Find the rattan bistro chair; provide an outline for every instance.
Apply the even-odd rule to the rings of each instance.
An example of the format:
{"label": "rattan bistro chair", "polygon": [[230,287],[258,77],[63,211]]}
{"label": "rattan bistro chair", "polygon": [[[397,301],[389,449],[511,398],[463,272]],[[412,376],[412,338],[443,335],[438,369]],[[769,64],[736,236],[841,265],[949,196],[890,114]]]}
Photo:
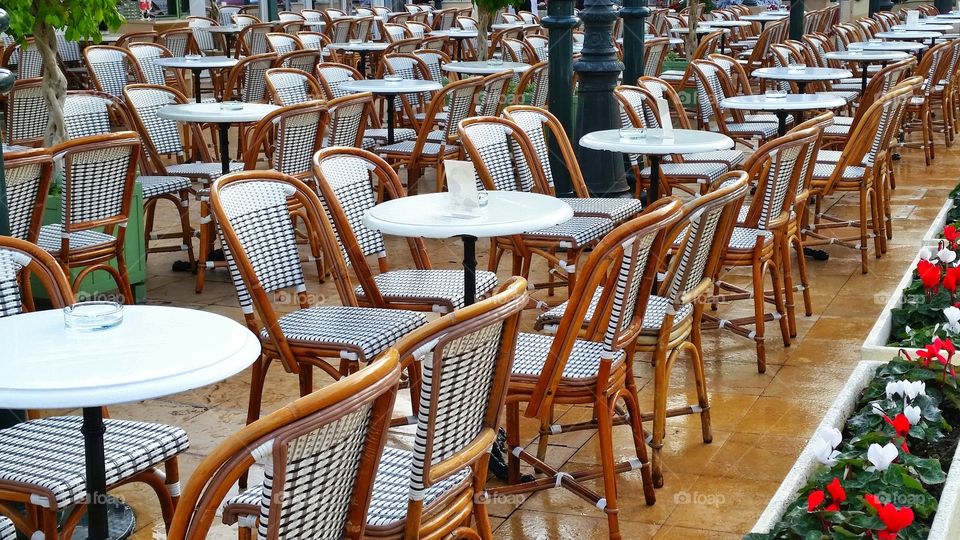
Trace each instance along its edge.
{"label": "rattan bistro chair", "polygon": [[232,500],[223,516],[224,521],[257,530],[257,538],[277,540],[283,538],[365,538],[364,530],[374,479],[387,437],[387,425],[395,398],[400,373],[396,350],[390,348],[368,367],[302,398],[247,426],[221,444],[200,464],[187,485],[174,518],[169,538],[183,540],[203,540],[208,538],[211,526],[228,490],[255,462],[264,465],[263,485]]}
{"label": "rattan bistro chair", "polygon": [[308,101],[324,99],[324,95],[315,77],[309,73],[298,69],[288,68],[272,68],[265,71],[264,78],[268,97],[275,104],[281,106],[292,105]]}
{"label": "rattan bistro chair", "polygon": [[[640,217],[620,225],[596,246],[583,265],[582,275],[570,295],[570,308],[565,314],[555,337],[521,332],[517,341],[517,351],[507,397],[507,443],[509,452],[509,485],[492,491],[499,495],[531,492],[563,486],[607,514],[609,538],[620,538],[618,515],[617,473],[639,468],[646,504],[654,504],[655,498],[635,382],[627,373],[632,360],[628,353],[641,328],[644,314],[665,246],[665,233],[681,216],[681,204],[676,198],[666,197],[654,203]],[[601,458],[599,466],[564,472],[546,462],[545,433],[587,430],[597,430]],[[539,419],[542,441],[536,456],[525,450],[520,440],[520,405],[527,402],[525,417]],[[555,425],[554,407],[561,404],[581,404],[593,407],[593,420],[573,425]],[[613,426],[619,423],[630,425],[636,457],[617,464],[613,440]],[[602,287],[603,292],[594,310],[590,327],[578,337],[595,291]],[[546,476],[520,484],[521,460]],[[581,481],[602,477],[602,491],[597,493]],[[620,400],[627,409],[621,415]]]}
{"label": "rattan bistro chair", "polygon": [[[248,423],[259,418],[265,376],[271,362],[278,358],[288,372],[299,374],[301,396],[312,392],[312,367],[318,367],[335,379],[356,371],[362,363],[370,362],[389,348],[400,338],[426,322],[422,314],[406,311],[358,307],[343,260],[333,242],[333,233],[314,191],[299,180],[275,171],[247,171],[226,176],[211,187],[211,204],[219,222],[225,253],[247,326],[260,337],[263,353],[253,366]],[[290,212],[291,207],[299,209],[310,239],[308,246],[314,258],[323,256],[330,264],[342,305],[311,305],[296,242],[296,234]],[[295,289],[297,310],[281,315],[274,306],[275,292]],[[411,381],[420,380],[414,372]]]}
{"label": "rattan bistro chair", "polygon": [[[86,508],[86,474],[84,440],[80,432],[82,416],[58,416],[39,419],[31,412],[30,420],[0,431],[0,505],[25,537],[50,539],[69,538]],[[155,492],[159,500],[165,524],[169,526],[180,488],[177,455],[186,450],[189,444],[186,432],[179,428],[151,423],[106,418],[104,441],[106,476],[109,488],[133,482],[144,482]],[[61,308],[75,302],[70,284],[58,261],[38,246],[19,239],[0,236],[0,317],[15,316],[23,312],[21,304],[23,297],[17,283],[27,282],[26,273],[36,279],[45,290],[53,308]],[[58,515],[59,511],[68,511],[63,524],[58,533]],[[8,534],[9,524],[0,522],[0,537]],[[25,515],[10,509],[19,504],[27,506]],[[162,465],[164,473],[155,469]]]}
{"label": "rattan bistro chair", "polygon": [[86,47],[83,52],[84,60],[93,83],[96,90],[118,97],[122,98],[124,85],[135,83],[145,83],[146,80],[135,57],[129,50],[117,46],[96,45]]}
{"label": "rattan bistro chair", "polygon": [[3,165],[6,184],[6,201],[9,219],[10,233],[12,237],[36,243],[43,217],[43,213],[50,188],[53,166],[51,154],[47,149],[32,149],[19,152],[13,152],[5,155]]}
{"label": "rattan bistro chair", "polygon": [[[363,538],[444,538],[467,525],[474,516],[481,537],[490,538],[492,533],[485,504],[477,504],[478,495],[485,491],[490,446],[495,442],[499,416],[502,410],[516,341],[520,312],[528,301],[524,280],[515,277],[491,298],[457,311],[417,330],[400,341],[396,346],[402,363],[422,364],[424,389],[421,399],[414,403],[417,421],[412,450],[387,446],[383,451],[374,481]],[[261,489],[246,492],[230,500],[224,508],[225,521],[250,527],[260,509]]]}
{"label": "rattan bistro chair", "polygon": [[[82,268],[73,280],[74,290],[78,290],[83,279],[94,270],[103,270],[110,274],[117,284],[124,303],[135,302],[129,283],[124,254],[124,240],[132,197],[137,163],[141,148],[137,133],[127,131],[70,140],[51,148],[51,153],[63,162],[63,172],[60,222],[42,226],[36,243],[55,257],[67,274],[74,268]],[[112,260],[116,261],[116,267],[107,264]]]}
{"label": "rattan bistro chair", "polygon": [[[362,222],[363,213],[376,204],[375,183],[383,188],[391,199],[406,196],[405,192],[395,171],[382,159],[368,151],[345,147],[334,147],[321,150],[314,156],[314,172],[324,207],[331,217],[339,247],[347,263],[352,267],[360,282],[356,294],[361,305],[410,309],[447,313],[464,306],[463,271],[432,269],[423,241],[419,238],[407,238],[416,269],[388,270],[388,260],[383,234],[376,230],[368,229]],[[477,296],[484,297],[497,286],[497,276],[492,272],[477,271]],[[365,259],[372,254],[376,256],[380,273],[374,275]]]}

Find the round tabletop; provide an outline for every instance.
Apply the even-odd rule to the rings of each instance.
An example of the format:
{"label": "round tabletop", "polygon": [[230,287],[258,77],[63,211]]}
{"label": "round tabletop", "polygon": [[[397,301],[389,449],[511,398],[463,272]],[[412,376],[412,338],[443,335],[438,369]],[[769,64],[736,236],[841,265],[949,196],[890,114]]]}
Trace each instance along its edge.
{"label": "round tabletop", "polygon": [[451,29],[449,30],[436,30],[429,32],[428,36],[443,37],[448,37],[457,39],[478,38],[478,31],[470,29]]}
{"label": "round tabletop", "polygon": [[922,20],[936,22],[941,21],[953,23],[960,22],[960,13],[951,13],[947,14],[941,14],[927,18]]}
{"label": "round tabletop", "polygon": [[904,39],[908,40],[919,39],[932,39],[941,37],[942,33],[931,31],[885,31],[876,33],[875,37],[887,39]]}
{"label": "round tabletop", "polygon": [[[719,28],[721,27],[713,28],[707,27],[705,23],[700,23],[694,31],[699,34],[710,33],[717,31],[721,31],[728,34],[730,30],[726,28]],[[689,28],[685,27],[681,27],[677,28],[670,28],[669,31],[675,34],[686,34],[689,32]]]}
{"label": "round tabletop", "polygon": [[214,123],[246,123],[257,122],[271,112],[280,108],[275,105],[256,103],[242,103],[241,109],[221,109],[221,103],[207,103],[189,103],[164,106],[157,111],[157,115],[165,119],[179,122]]}
{"label": "round tabletop", "polygon": [[[228,378],[250,365],[260,354],[260,341],[244,326],[223,316],[198,310],[161,306],[123,306],[123,322],[116,327],[92,332],[83,332],[66,329],[62,310],[49,310],[23,314],[0,319],[0,335],[17,336],[15,340],[6,340],[5,352],[0,358],[0,369],[5,373],[0,383],[0,407],[17,409],[94,407],[161,397],[196,388]],[[184,332],[190,328],[203,331]]]}
{"label": "round tabletop", "polygon": [[763,13],[752,15],[742,15],[739,20],[755,22],[766,22],[779,20],[787,17],[789,13],[779,12],[761,12]]}
{"label": "round tabletop", "polygon": [[747,21],[733,20],[712,20],[710,21],[703,21],[699,23],[699,25],[722,28],[727,28],[746,27],[751,26],[751,23]]}
{"label": "round tabletop", "polygon": [[569,220],[573,217],[572,207],[554,196],[512,191],[487,191],[487,205],[481,209],[479,215],[474,217],[455,217],[451,215],[452,196],[448,192],[409,196],[391,200],[369,209],[363,217],[364,226],[388,234],[410,237],[445,238],[467,235],[479,238],[511,235],[550,227]]}
{"label": "round tabletop", "polygon": [[914,42],[898,41],[874,41],[870,42],[853,42],[848,45],[848,49],[860,49],[868,51],[914,51],[926,48],[926,46],[922,44]]}
{"label": "round tabletop", "polygon": [[382,79],[362,79],[360,80],[350,80],[342,82],[339,88],[352,92],[371,92],[381,94],[393,94],[408,93],[432,91],[442,89],[443,85],[437,82],[429,80],[407,79],[403,79],[396,81],[390,81]]}
{"label": "round tabletop", "polygon": [[380,42],[362,42],[360,43],[341,42],[337,43],[332,43],[328,46],[333,49],[362,52],[369,51],[374,51],[376,52],[385,50],[389,45],[388,43]]}
{"label": "round tabletop", "polygon": [[[684,43],[684,40],[681,38],[669,37],[669,45],[680,45]],[[645,35],[645,42],[655,39],[659,39],[664,36],[657,36]],[[624,40],[623,38],[617,38],[616,42],[623,45]]]}
{"label": "round tabletop", "polygon": [[786,67],[768,67],[754,70],[752,74],[755,77],[767,79],[790,81],[813,81],[834,80],[848,78],[853,76],[850,71],[842,69],[814,67],[808,67],[797,69]]}
{"label": "round tabletop", "polygon": [[674,129],[672,138],[664,139],[662,129],[644,129],[646,136],[641,139],[621,139],[619,128],[588,133],[578,141],[581,146],[597,150],[603,150],[615,152],[661,155],[688,153],[730,149],[734,147],[734,141],[725,135],[719,133],[686,129]]}
{"label": "round tabletop", "polygon": [[901,30],[906,31],[919,31],[948,32],[953,30],[953,25],[947,24],[921,23],[919,24],[911,25],[907,24],[895,25],[891,28],[895,31]]}
{"label": "round tabletop", "polygon": [[471,74],[482,74],[487,75],[507,70],[512,70],[517,73],[525,72],[530,68],[529,64],[517,62],[504,62],[495,65],[491,64],[486,61],[456,61],[443,64],[442,69],[449,72]]}
{"label": "round tabletop", "polygon": [[723,99],[720,104],[722,108],[733,109],[776,111],[791,111],[815,109],[832,109],[846,106],[847,102],[844,98],[831,94],[816,93],[818,94],[788,94],[781,98],[774,98],[763,95],[735,96]]}
{"label": "round tabletop", "polygon": [[178,57],[168,57],[158,58],[154,60],[155,64],[164,67],[194,69],[229,68],[239,63],[237,59],[225,56],[201,56],[196,58]]}
{"label": "round tabletop", "polygon": [[307,26],[316,27],[321,27],[321,28],[326,26],[326,21],[308,20],[303,23],[303,24]]}
{"label": "round tabletop", "polygon": [[844,51],[829,51],[824,54],[825,58],[833,60],[861,62],[861,63],[890,61],[899,60],[909,57],[907,53],[900,51],[876,51],[855,49]]}
{"label": "round tabletop", "polygon": [[526,28],[530,27],[537,26],[536,24],[514,23],[498,23],[496,24],[492,24],[491,27],[492,30],[501,30],[519,28]]}
{"label": "round tabletop", "polygon": [[241,32],[245,27],[234,25],[228,26],[212,26],[204,29],[212,33],[231,34],[237,34]]}

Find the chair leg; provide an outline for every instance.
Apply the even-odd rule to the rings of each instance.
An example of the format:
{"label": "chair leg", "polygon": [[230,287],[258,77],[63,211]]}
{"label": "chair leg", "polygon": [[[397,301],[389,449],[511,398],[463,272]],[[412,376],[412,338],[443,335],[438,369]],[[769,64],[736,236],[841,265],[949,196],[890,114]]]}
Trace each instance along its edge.
{"label": "chair leg", "polygon": [[[181,490],[180,485],[179,463],[176,456],[164,462],[165,478],[165,486],[167,491],[170,496],[174,510],[179,502]],[[165,523],[168,530],[170,523]]]}
{"label": "chair leg", "polygon": [[116,250],[117,269],[106,265],[103,266],[108,272],[112,274],[118,285],[120,292],[123,296],[125,304],[132,305],[136,303],[129,280],[128,270],[125,261],[124,250],[123,246],[118,244]]}
{"label": "chair leg", "polygon": [[193,246],[193,229],[190,223],[189,208],[189,191],[184,190],[180,194],[180,201],[178,205],[178,211],[181,223],[182,241],[187,248],[189,263],[192,268],[195,263],[195,256]]}
{"label": "chair leg", "polygon": [[661,453],[665,431],[667,393],[669,386],[669,370],[668,361],[669,351],[659,343],[653,354],[654,358],[654,387],[653,426],[650,445],[652,452],[651,459],[652,479],[654,487],[659,488],[663,487],[662,460]]}
{"label": "chair leg", "polygon": [[810,285],[807,273],[807,269],[803,244],[801,236],[799,233],[792,238],[792,242],[796,255],[798,268],[802,290],[805,312],[805,316],[809,317],[812,316],[812,303]]}
{"label": "chair leg", "polygon": [[58,532],[57,513],[49,510],[44,509],[39,512],[39,525],[38,529],[42,532],[44,538],[55,539],[59,539]]}
{"label": "chair leg", "polygon": [[650,505],[655,504],[656,498],[651,473],[651,466],[648,455],[642,423],[642,414],[640,407],[635,384],[630,384],[631,375],[628,379],[626,392],[622,393],[626,404],[637,457],[641,464],[641,476],[644,492],[645,504]]}
{"label": "chair leg", "polygon": [[781,254],[781,266],[783,270],[783,291],[785,302],[788,328],[790,337],[793,338],[797,336],[797,329],[794,299],[794,289],[791,256],[791,252],[786,237],[781,233],[777,233],[776,241],[777,245],[775,249]]}
{"label": "chair leg", "polygon": [[519,402],[508,402],[506,405],[506,416],[507,438],[506,444],[508,467],[508,484],[518,484],[520,481],[520,462],[518,457],[513,454],[513,449],[520,446],[520,438],[519,431],[520,427]]}
{"label": "chair leg", "polygon": [[209,201],[201,198],[200,211],[199,244],[199,254],[196,269],[196,275],[195,292],[199,295],[204,289],[207,260],[210,250],[212,221],[213,217],[210,211]]}
{"label": "chair leg", "polygon": [[619,529],[616,478],[615,463],[615,456],[613,451],[612,422],[611,412],[613,405],[606,396],[601,395],[597,397],[596,410],[598,425],[598,441],[600,446],[601,460],[603,471],[604,492],[606,505],[603,509],[607,516],[608,522],[608,535],[611,540],[619,540],[621,537]]}
{"label": "chair leg", "polygon": [[773,299],[780,328],[784,347],[789,347],[791,343],[791,338],[788,326],[788,322],[786,314],[786,310],[782,293],[783,281],[778,261],[774,258],[767,262],[767,269],[770,274],[773,292]]}
{"label": "chair leg", "polygon": [[551,409],[550,418],[541,418],[540,430],[540,434],[538,438],[537,458],[543,461],[545,460],[549,442],[549,436],[550,428],[553,422],[553,412]]}
{"label": "chair leg", "polygon": [[764,334],[765,328],[765,303],[763,271],[763,264],[758,260],[752,264],[752,272],[753,294],[755,313],[755,333],[754,340],[756,345],[758,368],[758,373],[764,373],[766,368],[765,359]]}
{"label": "chair leg", "polygon": [[313,390],[313,370],[311,366],[303,364],[301,364],[298,376],[299,380],[299,388],[301,397],[309,395]]}
{"label": "chair leg", "polygon": [[869,204],[867,190],[862,188],[859,192],[860,201],[860,244],[859,246],[861,258],[861,268],[862,274],[868,273],[868,254],[867,239],[868,235],[867,231],[868,219],[867,209]]}
{"label": "chair leg", "polygon": [[144,230],[144,240],[145,256],[149,258],[151,233],[152,233],[154,225],[154,217],[156,204],[159,199],[155,198],[152,198],[145,201],[143,206]]}

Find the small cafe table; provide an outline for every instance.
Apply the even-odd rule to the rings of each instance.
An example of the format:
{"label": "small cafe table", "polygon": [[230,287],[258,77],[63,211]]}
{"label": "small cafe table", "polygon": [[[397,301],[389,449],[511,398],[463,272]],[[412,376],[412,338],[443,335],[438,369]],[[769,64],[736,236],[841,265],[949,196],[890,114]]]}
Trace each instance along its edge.
{"label": "small cafe table", "polygon": [[363,92],[371,92],[385,97],[387,102],[387,116],[388,144],[392,144],[396,141],[394,137],[395,127],[395,99],[398,95],[403,94],[426,92],[438,90],[444,86],[435,81],[412,79],[400,79],[395,81],[383,79],[363,79],[359,80],[351,80],[341,83],[340,89],[356,93]]}
{"label": "small cafe table", "polygon": [[824,56],[829,60],[837,60],[859,64],[861,75],[861,95],[865,92],[867,84],[868,74],[867,66],[872,63],[877,63],[884,65],[890,61],[898,61],[908,57],[908,54],[900,51],[874,51],[858,49],[852,49],[845,51],[832,51],[826,52]]}
{"label": "small cafe table", "polygon": [[185,57],[179,57],[157,58],[155,64],[164,67],[184,69],[190,69],[193,73],[193,86],[196,103],[201,103],[200,80],[200,75],[204,70],[208,70],[230,68],[237,64],[239,60],[225,56],[202,56],[192,57],[189,56]]}
{"label": "small cafe table", "polygon": [[786,122],[788,115],[792,112],[819,109],[833,109],[846,106],[846,100],[836,95],[818,93],[816,94],[790,94],[780,97],[770,97],[762,94],[745,96],[734,96],[723,99],[720,104],[722,108],[744,110],[773,111],[778,119],[778,136],[783,136],[786,132]]}
{"label": "small cafe table", "polygon": [[753,71],[752,76],[763,79],[796,82],[799,93],[804,93],[806,84],[810,82],[821,81],[829,81],[850,78],[854,75],[848,70],[833,68],[809,67],[800,68],[786,67],[768,67],[757,69]]}

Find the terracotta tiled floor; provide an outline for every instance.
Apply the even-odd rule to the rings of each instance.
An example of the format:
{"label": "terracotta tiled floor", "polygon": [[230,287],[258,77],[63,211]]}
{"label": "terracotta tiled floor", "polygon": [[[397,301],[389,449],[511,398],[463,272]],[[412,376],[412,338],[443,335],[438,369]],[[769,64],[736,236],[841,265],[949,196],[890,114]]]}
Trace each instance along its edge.
{"label": "terracotta tiled floor", "polygon": [[[790,348],[783,348],[778,335],[767,335],[767,373],[757,374],[753,343],[727,333],[706,332],[703,344],[712,405],[714,439],[711,445],[701,442],[698,419],[691,416],[668,419],[664,453],[665,486],[657,491],[658,503],[649,507],[643,503],[639,474],[629,472],[619,477],[621,531],[625,538],[735,538],[749,530],[859,357],[859,346],[906,265],[915,254],[920,238],[957,179],[958,152],[940,147],[934,167],[924,168],[918,150],[907,150],[897,166],[898,187],[893,202],[896,219],[894,239],[884,259],[870,259],[870,275],[860,275],[858,255],[851,251],[831,246],[829,262],[810,261],[814,316],[799,318],[799,335]],[[111,408],[112,416],[164,422],[182,426],[190,433],[191,449],[182,459],[182,477],[188,478],[200,460],[225,436],[243,426],[250,375],[243,373],[225,382],[165,399]],[[607,534],[605,515],[562,489],[536,493],[517,504],[495,504],[491,509],[497,538],[602,538]],[[212,272],[203,295],[193,293],[192,275],[170,272],[175,253],[149,259],[148,301],[211,311],[241,319],[234,292],[225,271]],[[569,468],[597,462],[596,436],[583,432],[551,439],[549,457]],[[136,539],[163,538],[163,528],[154,499],[139,488],[128,487],[118,490],[135,508],[140,522]],[[297,397],[297,381],[275,366],[268,379],[264,410],[269,411]],[[429,242],[430,256],[437,267],[457,267],[460,251],[458,242]],[[686,367],[679,363],[672,379],[673,403],[681,403],[696,396]],[[652,399],[651,369],[648,360],[635,358],[642,401],[649,410]],[[336,293],[331,283],[321,285],[307,266],[312,291],[336,303]],[[631,442],[627,428],[617,428],[614,441],[617,452],[630,452]],[[394,266],[405,265],[404,245],[394,239],[390,243]],[[220,525],[211,536],[231,539],[236,533]],[[575,406],[562,413],[567,419],[590,412]],[[525,431],[528,442],[534,438],[535,426],[530,423]],[[854,196],[837,203],[842,208],[855,204]],[[720,311],[741,310],[749,306],[722,306]],[[171,215],[163,214],[161,223],[172,223]]]}

